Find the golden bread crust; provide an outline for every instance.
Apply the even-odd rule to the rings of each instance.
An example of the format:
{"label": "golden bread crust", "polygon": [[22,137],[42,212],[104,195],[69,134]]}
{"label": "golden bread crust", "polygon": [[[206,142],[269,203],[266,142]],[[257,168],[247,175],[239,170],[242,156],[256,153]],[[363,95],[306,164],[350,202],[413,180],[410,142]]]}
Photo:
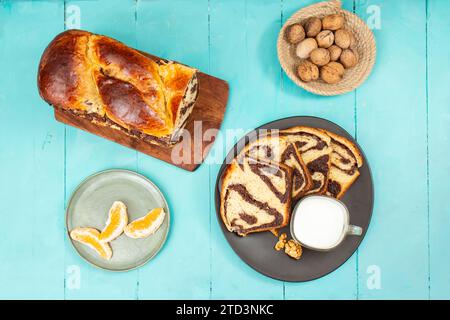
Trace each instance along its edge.
{"label": "golden bread crust", "polygon": [[[170,136],[183,126],[194,105],[197,94],[198,85],[191,86],[191,81],[196,80],[196,70],[174,62],[156,61],[114,39],[80,30],[69,30],[58,35],[48,46],[42,56],[38,73],[38,86],[41,97],[55,107],[92,113],[104,116],[128,130],[135,130],[158,138]],[[184,101],[187,94],[189,94],[190,102]]]}
{"label": "golden bread crust", "polygon": [[331,156],[330,137],[320,129],[303,126],[298,126],[285,129],[280,131],[280,136],[287,137],[288,141],[294,144],[299,152],[303,161],[307,168],[312,180],[312,185],[307,194],[324,194],[326,190],[331,163],[330,160]]}
{"label": "golden bread crust", "polygon": [[329,179],[327,187],[327,195],[332,196],[339,199],[343,197],[346,192],[355,181],[360,174],[359,169],[363,164],[363,159],[360,151],[356,145],[349,140],[341,136],[323,129],[323,132],[330,136],[331,140],[332,155],[331,158],[331,165]]}
{"label": "golden bread crust", "polygon": [[344,145],[351,150],[356,159],[358,167],[358,168],[362,167],[363,163],[363,158],[360,151],[356,145],[349,140],[341,136],[326,130],[323,130],[328,136]]}
{"label": "golden bread crust", "polygon": [[330,137],[321,129],[304,126],[294,126],[296,127],[291,127],[287,129],[281,130],[282,133],[289,133],[304,132],[316,135],[329,144],[330,142]]}

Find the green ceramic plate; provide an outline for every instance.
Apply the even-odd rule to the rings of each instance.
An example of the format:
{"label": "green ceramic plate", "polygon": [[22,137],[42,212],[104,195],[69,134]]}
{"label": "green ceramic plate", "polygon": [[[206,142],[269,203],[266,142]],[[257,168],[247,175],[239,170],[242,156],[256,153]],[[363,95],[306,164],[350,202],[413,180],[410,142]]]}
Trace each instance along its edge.
{"label": "green ceramic plate", "polygon": [[114,201],[119,200],[125,203],[128,209],[129,222],[147,214],[152,208],[163,207],[166,213],[165,220],[159,229],[152,235],[144,239],[132,239],[123,234],[110,243],[113,253],[111,260],[104,260],[88,247],[69,238],[79,255],[94,266],[111,271],[127,271],[141,266],[154,257],[162,247],[168,235],[170,220],[170,213],[166,200],[158,188],[148,179],[134,172],[125,170],[107,170],[93,175],[84,180],[77,188],[70,199],[66,213],[66,226],[68,232],[77,227],[92,227],[102,230],[107,219],[109,209]]}

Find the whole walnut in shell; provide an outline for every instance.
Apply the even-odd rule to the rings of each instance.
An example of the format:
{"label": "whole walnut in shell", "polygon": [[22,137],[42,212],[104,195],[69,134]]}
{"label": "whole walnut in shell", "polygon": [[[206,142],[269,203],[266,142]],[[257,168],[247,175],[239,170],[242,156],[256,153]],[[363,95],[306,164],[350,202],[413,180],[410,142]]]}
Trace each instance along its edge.
{"label": "whole walnut in shell", "polygon": [[295,44],[296,44],[300,42],[305,39],[305,32],[303,26],[302,26],[299,24],[294,24],[290,26],[287,31],[287,38],[290,43]]}
{"label": "whole walnut in shell", "polygon": [[338,29],[340,30],[335,31],[335,44],[340,47],[340,48],[345,49],[349,48],[352,42],[353,35],[348,30],[342,29]]}
{"label": "whole walnut in shell", "polygon": [[340,57],[342,52],[342,49],[336,45],[333,45],[329,47],[328,50],[330,53],[330,59],[331,61],[335,61],[339,60]]}
{"label": "whole walnut in shell", "polygon": [[341,81],[343,75],[345,70],[343,66],[340,63],[336,62],[331,62],[326,65],[320,68],[320,76],[323,81],[329,84],[335,84]]}
{"label": "whole walnut in shell", "polygon": [[297,69],[297,73],[301,80],[305,82],[308,82],[316,80],[319,78],[319,68],[313,63],[307,60],[303,60]]}
{"label": "whole walnut in shell", "polygon": [[324,48],[329,48],[334,42],[334,35],[332,31],[328,30],[323,30],[316,36],[316,40],[318,44],[319,47]]}
{"label": "whole walnut in shell", "polygon": [[344,26],[345,21],[344,17],[338,14],[332,14],[325,16],[322,20],[322,28],[325,30],[332,30],[334,31],[340,29]]}
{"label": "whole walnut in shell", "polygon": [[311,51],[317,48],[318,46],[316,40],[313,38],[307,38],[299,43],[297,46],[296,50],[296,54],[299,58],[304,59],[305,59],[309,58]]}
{"label": "whole walnut in shell", "polygon": [[350,33],[350,46],[348,47],[353,48],[356,44],[356,39],[353,33],[351,31]]}
{"label": "whole walnut in shell", "polygon": [[313,18],[309,18],[305,24],[305,31],[307,36],[310,37],[316,37],[322,29],[322,24],[321,19],[320,19],[316,17],[311,17]]}
{"label": "whole walnut in shell", "polygon": [[347,49],[343,50],[341,55],[340,56],[340,61],[342,65],[346,68],[350,68],[354,67],[357,63],[358,61],[358,57],[355,51],[351,49]]}
{"label": "whole walnut in shell", "polygon": [[330,61],[330,53],[327,49],[323,48],[317,48],[312,51],[310,55],[310,60],[315,64],[318,66],[323,66],[329,63]]}

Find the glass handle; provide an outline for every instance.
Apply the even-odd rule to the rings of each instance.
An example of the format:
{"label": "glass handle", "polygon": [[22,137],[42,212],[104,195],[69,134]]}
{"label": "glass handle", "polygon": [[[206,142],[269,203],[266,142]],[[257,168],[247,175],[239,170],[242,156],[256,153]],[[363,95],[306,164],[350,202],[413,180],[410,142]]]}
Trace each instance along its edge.
{"label": "glass handle", "polygon": [[363,229],[361,227],[353,225],[348,225],[347,232],[348,235],[354,235],[361,236],[363,231]]}

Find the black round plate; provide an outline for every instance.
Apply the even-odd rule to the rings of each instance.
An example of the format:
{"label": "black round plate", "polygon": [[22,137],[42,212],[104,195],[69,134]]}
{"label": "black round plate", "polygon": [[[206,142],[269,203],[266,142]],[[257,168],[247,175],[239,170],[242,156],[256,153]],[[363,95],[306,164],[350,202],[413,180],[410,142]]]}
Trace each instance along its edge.
{"label": "black round plate", "polygon": [[[270,232],[264,232],[251,234],[245,237],[241,237],[228,231],[222,221],[220,214],[220,196],[221,178],[226,166],[226,159],[232,159],[242,148],[250,135],[255,135],[261,129],[284,129],[299,125],[325,129],[347,138],[357,145],[352,136],[339,126],[327,120],[314,117],[298,116],[278,120],[265,124],[244,136],[228,154],[221,167],[217,177],[215,189],[215,200],[217,219],[228,242],[240,258],[257,271],[272,278],[285,281],[300,282],[316,279],[328,274],[342,265],[356,250],[364,237],[370,223],[373,207],[374,197],[373,182],[368,162],[360,147],[363,157],[364,163],[360,170],[360,175],[341,200],[347,205],[350,213],[350,223],[364,228],[362,236],[348,236],[338,248],[328,252],[321,252],[304,249],[303,254],[300,260],[295,260],[289,257],[284,252],[273,249],[278,239]],[[290,235],[288,226],[280,230]]]}

